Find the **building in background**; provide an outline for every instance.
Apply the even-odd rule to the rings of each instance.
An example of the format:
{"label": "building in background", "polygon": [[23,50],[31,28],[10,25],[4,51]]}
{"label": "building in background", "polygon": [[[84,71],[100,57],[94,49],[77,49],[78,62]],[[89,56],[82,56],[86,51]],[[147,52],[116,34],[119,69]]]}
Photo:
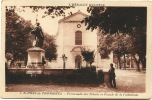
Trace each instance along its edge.
{"label": "building in background", "polygon": [[97,30],[92,31],[90,30],[86,30],[86,27],[84,23],[81,23],[81,22],[87,15],[79,11],[75,13],[60,20],[59,19],[58,26],[58,31],[56,35],[57,53],[58,55],[57,60],[51,62],[50,65],[51,69],[63,69],[64,64],[63,57],[61,56],[65,55],[67,58],[65,63],[66,65],[65,69],[77,69],[82,67],[86,65],[86,63],[83,59],[82,55],[81,54],[81,49],[84,48],[92,50],[95,50],[95,62],[91,65],[94,65],[98,67],[105,67],[109,68],[109,64],[113,62],[113,58],[111,54],[110,57],[110,59],[101,59],[100,55],[97,50],[98,40],[99,40],[97,36]]}

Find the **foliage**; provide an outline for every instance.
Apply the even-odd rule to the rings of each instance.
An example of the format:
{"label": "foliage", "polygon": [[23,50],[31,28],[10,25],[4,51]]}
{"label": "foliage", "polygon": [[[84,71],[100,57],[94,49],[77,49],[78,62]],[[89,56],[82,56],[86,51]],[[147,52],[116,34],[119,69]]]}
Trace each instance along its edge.
{"label": "foliage", "polygon": [[72,8],[75,8],[72,6],[22,6],[19,8],[15,6],[9,6],[5,9],[10,10],[16,11],[15,10],[21,11],[25,11],[24,7],[25,8],[30,8],[33,12],[34,13],[39,11],[40,10],[44,10],[44,13],[42,17],[43,18],[47,16],[51,16],[49,17],[54,18],[60,16],[65,16],[65,10]]}
{"label": "foliage", "polygon": [[[111,36],[115,36],[114,35],[117,37],[112,37],[113,39],[110,38],[111,41],[114,41],[112,42],[107,43],[109,37],[106,37],[106,39],[101,41],[99,48],[100,54],[101,52],[101,57],[106,58],[107,58],[107,56],[111,50],[119,56],[118,58],[123,55],[125,54],[129,54],[129,53],[137,60],[134,56],[137,54],[139,57],[139,62],[141,62],[143,66],[145,66],[146,58],[146,30],[147,12],[147,8],[145,7],[88,7],[88,12],[92,14],[91,15],[85,18],[82,22],[85,22],[85,26],[86,24],[87,26],[88,31],[89,29],[93,30],[98,28],[99,29],[99,33],[106,34],[106,35],[111,34]],[[121,37],[122,36],[119,36],[120,33],[125,35]],[[138,62],[137,67],[139,67],[139,63]],[[127,34],[128,34],[128,36],[124,36]]]}
{"label": "foliage", "polygon": [[96,72],[96,66],[91,66],[89,67],[82,67],[81,69],[77,69],[73,72],[78,73],[87,73]]}
{"label": "foliage", "polygon": [[108,55],[110,54],[113,41],[113,39],[110,35],[104,36],[105,35],[100,35],[99,43],[98,50],[100,53],[101,59],[107,59],[110,57]]}
{"label": "foliage", "polygon": [[49,60],[49,61],[54,60],[57,58],[57,48],[56,50],[57,45],[55,43],[55,38],[54,37],[47,34],[44,35],[45,39],[44,42],[43,49],[45,49],[45,58]]}
{"label": "foliage", "polygon": [[[145,49],[143,48],[147,48],[143,46],[145,46],[146,38],[143,39],[144,36],[147,36],[145,35],[136,35],[135,34],[136,38],[132,36],[125,34],[109,35],[105,35],[101,34],[100,37],[98,49],[99,49],[101,57],[101,59],[109,58],[109,54],[112,52],[113,52],[118,61],[117,64],[119,63],[119,68],[121,68],[121,64],[120,64],[121,62],[126,63],[123,61],[119,61],[121,60],[120,57],[124,56],[124,61],[125,59],[125,55],[137,55],[135,54],[141,55],[140,59],[139,60],[143,62],[143,64],[146,59],[145,59],[145,55],[146,55],[144,51],[140,51],[143,50]],[[142,58],[143,56],[144,58]]]}
{"label": "foliage", "polygon": [[[30,22],[31,21],[26,21],[15,13],[17,11],[24,12],[25,10],[25,8],[30,8],[33,12],[34,13],[39,11],[40,10],[44,10],[44,15],[41,17],[43,18],[47,16],[51,16],[49,17],[54,18],[60,16],[65,16],[65,10],[72,8],[75,8],[71,6],[19,6],[21,7],[13,6],[7,6],[6,9],[7,27],[6,37],[7,39],[6,44],[7,42],[6,49],[7,49],[6,52],[8,52],[12,53],[16,60],[17,59],[21,59],[26,58],[27,60],[27,54],[26,50],[30,47],[32,46],[32,42],[34,41],[30,41],[35,39],[34,38],[34,37],[29,34],[33,28],[33,27]],[[57,47],[55,43],[54,37],[53,36],[49,36],[46,32],[44,41],[43,50],[44,48],[46,52],[45,54],[46,58],[50,61],[54,59],[56,59],[57,56],[56,51],[57,51],[56,48]],[[20,24],[17,27],[16,23]],[[9,46],[12,45],[13,45],[13,47]],[[28,24],[27,25],[27,26],[24,25]],[[22,19],[22,24],[21,22]],[[24,44],[24,48],[23,46]],[[17,31],[19,32],[16,32]],[[31,38],[32,36],[32,39]]]}
{"label": "foliage", "polygon": [[102,59],[109,58],[108,56],[111,52],[112,50],[115,54],[119,54],[120,58],[123,54],[128,54],[129,52],[130,47],[131,49],[132,41],[130,40],[130,36],[128,35],[119,34],[115,35],[102,35],[100,36],[99,45],[98,50],[99,48],[100,54]]}
{"label": "foliage", "polygon": [[30,34],[31,29],[32,31],[32,26],[30,22],[31,21],[26,21],[15,13],[16,12],[9,10],[8,12],[6,9],[6,54],[9,53],[10,53],[14,56],[12,57],[17,60],[18,59],[27,59],[27,54],[26,50],[30,47],[31,47],[32,42],[31,39],[32,38]]}
{"label": "foliage", "polygon": [[12,60],[13,59],[13,55],[10,53],[6,53],[6,59],[8,60]]}
{"label": "foliage", "polygon": [[[82,56],[83,56],[84,60],[86,61],[86,65],[88,63],[90,64],[90,67],[91,65],[94,62],[95,54],[94,54],[94,51],[91,51],[90,49],[82,48],[81,53]],[[86,66],[87,66],[87,65]]]}
{"label": "foliage", "polygon": [[141,30],[146,31],[145,29],[146,25],[146,21],[147,11],[146,7],[105,7],[107,8],[101,7],[88,7],[88,12],[89,12],[92,14],[88,17],[84,19],[86,20],[82,21],[87,25],[87,29],[91,29],[90,28],[93,30],[97,28],[98,26],[103,32],[103,33],[107,34],[124,33],[131,34],[136,30]]}
{"label": "foliage", "polygon": [[[34,28],[30,21],[27,21],[22,18],[12,10],[6,10],[6,56],[12,54],[13,56],[13,60],[27,60],[27,52],[28,48],[32,47],[32,43],[34,39],[34,37],[31,33],[32,29]],[[46,50],[46,58],[50,60],[55,59],[56,59],[56,47],[54,37],[49,35],[46,33],[44,33],[45,37],[43,48]],[[6,57],[9,59],[10,59],[10,57]]]}
{"label": "foliage", "polygon": [[[133,44],[134,49],[133,49],[131,53],[132,53],[133,57],[134,56],[137,54],[139,57],[140,58],[136,60],[139,61],[137,63],[139,64],[141,61],[142,67],[143,68],[147,67],[146,66],[146,34],[143,34],[139,35],[135,35],[136,38],[134,39]],[[136,66],[138,67],[140,66]],[[139,71],[139,68],[138,69]]]}

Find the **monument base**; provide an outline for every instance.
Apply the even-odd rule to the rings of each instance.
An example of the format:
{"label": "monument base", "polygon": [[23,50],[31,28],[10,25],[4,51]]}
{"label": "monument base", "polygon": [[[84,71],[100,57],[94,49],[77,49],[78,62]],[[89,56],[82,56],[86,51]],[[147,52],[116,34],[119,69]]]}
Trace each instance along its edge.
{"label": "monument base", "polygon": [[28,58],[27,67],[32,68],[40,68],[44,67],[44,66],[43,62],[45,57],[45,50],[40,48],[41,47],[32,47],[34,48],[30,48],[27,50],[28,54]]}

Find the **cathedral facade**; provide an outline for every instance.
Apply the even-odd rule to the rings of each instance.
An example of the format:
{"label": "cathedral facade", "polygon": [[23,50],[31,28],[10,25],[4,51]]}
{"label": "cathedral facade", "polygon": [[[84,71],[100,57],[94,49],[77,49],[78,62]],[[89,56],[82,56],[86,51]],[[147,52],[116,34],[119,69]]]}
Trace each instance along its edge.
{"label": "cathedral facade", "polygon": [[[88,49],[92,51],[94,50],[95,55],[95,59],[94,63],[91,64],[94,65],[98,67],[104,67],[110,64],[112,60],[111,59],[107,60],[103,60],[101,59],[97,49],[98,43],[97,30],[92,31],[90,30],[86,30],[86,27],[84,23],[81,23],[81,22],[87,15],[79,11],[73,14],[71,14],[71,15],[60,20],[59,19],[58,26],[58,31],[55,37],[56,37],[57,51],[57,58],[55,61],[51,62],[51,68],[56,69],[63,69],[63,66],[65,66],[65,69],[77,69],[86,66],[86,62],[83,60],[83,56],[81,54],[81,49],[84,48]],[[63,57],[64,55],[64,59]],[[107,65],[106,64],[107,62]]]}

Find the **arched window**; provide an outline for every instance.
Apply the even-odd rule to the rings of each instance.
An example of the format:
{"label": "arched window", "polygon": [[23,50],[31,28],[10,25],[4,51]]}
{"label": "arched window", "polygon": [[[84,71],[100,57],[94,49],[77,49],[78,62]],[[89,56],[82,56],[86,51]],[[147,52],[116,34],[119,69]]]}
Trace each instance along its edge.
{"label": "arched window", "polygon": [[76,31],[75,34],[75,45],[82,45],[82,32],[80,31]]}

